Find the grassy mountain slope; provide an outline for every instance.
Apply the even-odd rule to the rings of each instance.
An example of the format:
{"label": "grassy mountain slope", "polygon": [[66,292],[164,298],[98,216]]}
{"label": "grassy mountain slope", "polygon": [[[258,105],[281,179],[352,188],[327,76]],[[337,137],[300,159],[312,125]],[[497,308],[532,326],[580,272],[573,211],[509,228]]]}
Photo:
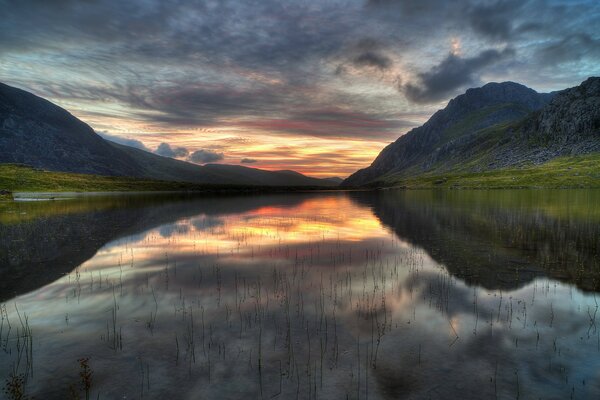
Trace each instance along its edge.
{"label": "grassy mountain slope", "polygon": [[286,173],[274,172],[239,166],[202,166],[156,155],[139,149],[121,145],[105,140],[94,132],[92,128],[55,104],[22,90],[0,83],[0,163],[17,163],[52,171],[138,178],[155,180],[182,181],[201,184],[313,186],[334,186],[332,181],[307,177],[299,173],[292,176]]}
{"label": "grassy mountain slope", "polygon": [[391,186],[419,189],[424,188],[449,188],[482,189],[531,188],[600,188],[600,153],[577,156],[558,157],[541,164],[491,170],[479,172],[461,172],[457,171],[442,173],[432,172],[409,177],[390,175],[382,178],[376,185]]}
{"label": "grassy mountain slope", "polygon": [[[256,184],[252,185],[224,184],[207,184],[168,180],[159,180],[114,176],[103,176],[91,174],[83,174],[49,171],[19,164],[0,164],[0,190],[7,190],[11,192],[103,192],[126,191],[188,191],[219,192],[273,191],[302,189],[307,188],[320,188],[324,186],[314,185],[287,185],[281,181],[277,181],[273,184],[261,184],[259,180],[255,179]],[[0,196],[0,201],[13,199],[10,193],[4,197]],[[250,179],[239,175],[236,179]],[[270,178],[267,182],[273,182]]]}
{"label": "grassy mountain slope", "polygon": [[[597,157],[576,158],[600,151],[600,78],[590,78],[577,87],[565,90],[553,95],[540,95],[527,88],[510,83],[497,84],[491,88],[487,85],[479,89],[473,89],[451,101],[447,108],[437,113],[424,125],[411,131],[383,150],[371,166],[354,174],[345,181],[344,185],[364,185],[385,186],[394,185],[417,186],[430,186],[434,181],[443,186],[452,180],[455,186],[485,186],[512,187],[549,185],[558,187],[597,184],[594,168],[581,170],[579,177],[561,172],[561,167],[568,164],[570,168],[596,165]],[[494,93],[506,84],[514,88],[502,98]],[[527,174],[539,175],[540,180],[535,181],[524,179]],[[473,94],[485,97],[488,105],[482,105]],[[462,103],[466,112],[455,107],[457,100]],[[440,113],[446,119],[454,123],[440,123]],[[513,102],[505,103],[509,97],[515,97]],[[537,96],[539,103],[529,101]],[[497,100],[501,100],[499,104],[489,105]],[[586,175],[590,180],[581,180]]]}

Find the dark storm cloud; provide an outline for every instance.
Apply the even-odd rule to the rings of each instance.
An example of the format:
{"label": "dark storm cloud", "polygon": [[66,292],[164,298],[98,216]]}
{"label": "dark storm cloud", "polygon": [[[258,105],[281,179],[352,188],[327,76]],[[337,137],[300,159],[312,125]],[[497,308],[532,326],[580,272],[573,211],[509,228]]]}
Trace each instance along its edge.
{"label": "dark storm cloud", "polygon": [[353,59],[353,64],[357,66],[364,66],[375,67],[383,70],[387,69],[391,67],[393,63],[391,59],[384,54],[373,51],[368,51],[359,55]]}
{"label": "dark storm cloud", "polygon": [[358,68],[365,67],[373,67],[382,70],[386,70],[393,66],[393,60],[387,53],[390,49],[379,41],[372,38],[364,38],[355,43],[343,51],[350,59],[350,64]]}
{"label": "dark storm cloud", "polygon": [[284,118],[267,118],[241,122],[243,126],[276,132],[334,138],[363,138],[368,137],[372,138],[391,137],[397,136],[398,129],[417,126],[414,122],[396,119],[388,119],[382,116],[374,115],[353,111],[334,109],[324,109],[320,110],[310,110],[302,112],[291,113]]}
{"label": "dark storm cloud", "polygon": [[[312,89],[304,87],[285,86],[264,84],[249,88],[213,83],[187,82],[180,80],[167,85],[146,85],[138,82],[130,85],[114,84],[110,86],[64,83],[54,83],[44,84],[40,81],[34,82],[32,86],[40,88],[34,92],[41,96],[58,99],[103,102],[116,101],[131,107],[136,115],[144,120],[182,126],[212,126],[225,117],[271,114],[277,114],[285,110],[286,106],[295,102],[309,104]],[[290,96],[289,91],[294,91],[294,97]]]}
{"label": "dark storm cloud", "polygon": [[522,9],[529,1],[515,0],[504,1],[500,0],[492,3],[475,4],[469,7],[467,12],[468,18],[468,22],[475,32],[482,34],[495,39],[509,39],[516,31],[513,24],[517,16],[522,13]]}
{"label": "dark storm cloud", "polygon": [[252,164],[257,162],[257,160],[256,159],[248,158],[243,158],[242,160],[241,158],[241,163],[244,164]]}
{"label": "dark storm cloud", "polygon": [[158,147],[155,151],[155,155],[156,154],[166,157],[175,158],[188,156],[189,152],[186,148],[182,147],[172,146],[167,143],[163,142]]}
{"label": "dark storm cloud", "polygon": [[[599,22],[599,2],[467,0],[383,0],[279,2],[274,0],[216,1],[153,0],[120,2],[105,0],[74,1],[0,0],[0,52],[4,60],[0,68],[0,78],[25,84],[54,99],[85,100],[95,104],[112,103],[124,105],[126,117],[147,122],[180,126],[212,126],[228,124],[232,119],[254,120],[253,124],[276,125],[276,130],[329,137],[385,137],[406,124],[394,112],[365,113],[369,123],[339,114],[330,118],[297,115],[328,106],[335,93],[359,81],[350,75],[338,76],[347,68],[360,69],[364,80],[372,78],[373,85],[393,85],[392,79],[382,80],[381,75],[394,73],[395,69],[408,70],[401,89],[410,101],[420,103],[447,99],[466,86],[480,83],[481,75],[510,53],[490,50],[477,54],[478,49],[505,46],[516,50],[522,63],[534,70],[539,64],[552,72],[555,64],[566,59],[587,63],[580,74],[597,73],[598,36],[594,28]],[[453,35],[472,43],[463,56],[449,56],[437,65],[432,55],[447,47]],[[382,109],[373,89],[361,99],[360,107],[346,96],[335,97],[343,103],[335,105],[346,110]],[[108,115],[111,109],[99,107],[85,112]],[[406,80],[412,75],[418,78],[413,82]],[[10,66],[15,59],[21,63]]]}
{"label": "dark storm cloud", "polygon": [[[427,27],[428,36],[435,37],[436,32],[455,34],[464,38],[475,38],[496,44],[504,44],[515,49],[534,71],[537,67],[552,68],[547,63],[543,49],[551,42],[559,45],[570,38],[587,36],[599,41],[596,27],[600,22],[600,2],[594,1],[500,0],[459,0],[450,2],[443,0],[366,0],[366,10],[374,13],[383,20],[391,21],[396,20],[407,27],[406,31],[414,41],[420,42],[422,35],[416,35],[408,30],[420,26]],[[576,43],[572,52],[568,52],[567,57],[578,58],[581,54],[581,59],[588,57],[588,53],[579,50],[584,44]],[[586,74],[597,74],[597,70]]]}
{"label": "dark storm cloud", "polygon": [[347,73],[349,67],[359,69],[365,69],[372,68],[383,72],[390,69],[395,64],[392,58],[389,54],[390,48],[374,38],[363,38],[344,47],[338,54],[339,64],[335,71],[335,75],[341,75]]}
{"label": "dark storm cloud", "polygon": [[449,2],[442,0],[367,0],[366,5],[372,7],[387,7],[388,9],[392,7],[397,8],[404,16],[412,16],[424,14],[430,14],[430,13],[445,9],[447,4],[454,9],[459,8],[463,5],[470,2],[465,0],[460,0]]}
{"label": "dark storm cloud", "polygon": [[[63,51],[63,57],[81,60],[83,55],[109,53],[120,61],[143,62],[147,60],[160,64],[177,65],[183,62],[207,64],[218,66],[240,66],[280,72],[310,68],[310,62],[336,51],[352,29],[355,18],[340,18],[339,7],[328,3],[284,4],[277,1],[251,1],[187,2],[182,0],[116,2],[99,0],[83,3],[72,1],[51,2],[31,1],[4,1],[2,24],[1,42],[5,51],[22,51],[26,49],[66,49],[80,43],[76,52]],[[289,78],[302,78],[300,74]],[[96,44],[87,48],[86,44]]]}
{"label": "dark storm cloud", "polygon": [[400,88],[410,100],[419,103],[427,103],[446,99],[454,94],[457,89],[478,83],[477,75],[483,68],[513,55],[514,51],[511,49],[506,49],[502,51],[493,49],[486,50],[471,58],[463,58],[458,55],[450,54],[439,64],[433,67],[430,71],[418,74],[419,82],[415,84],[413,83],[407,83]]}
{"label": "dark storm cloud", "polygon": [[195,163],[203,164],[208,163],[220,161],[224,159],[224,154],[215,152],[210,150],[201,149],[196,151],[190,154],[189,160]]}
{"label": "dark storm cloud", "polygon": [[48,50],[65,48],[71,45],[92,42],[106,45],[137,38],[141,39],[162,31],[164,22],[173,16],[175,2],[148,2],[144,4],[133,2],[117,2],[106,0],[86,0],[82,1],[68,0],[49,1],[37,0],[20,1],[14,0],[0,0],[0,7],[3,11],[3,17],[0,23],[0,45],[0,51],[22,51],[36,49]]}
{"label": "dark storm cloud", "polygon": [[547,63],[551,65],[577,61],[587,57],[600,63],[600,38],[592,38],[589,34],[580,33],[574,34],[553,42],[539,49],[538,52],[539,57]]}
{"label": "dark storm cloud", "polygon": [[137,109],[144,110],[140,112],[147,120],[182,125],[191,125],[195,126],[210,125],[224,117],[263,114],[267,112],[275,112],[280,109],[285,99],[285,94],[281,92],[281,88],[268,86],[255,89],[247,89],[215,84],[186,84],[182,82],[173,86],[146,88],[142,87],[129,90],[123,97],[126,102]]}
{"label": "dark storm cloud", "polygon": [[442,26],[459,27],[469,26],[476,34],[482,34],[494,39],[508,39],[513,33],[517,32],[516,22],[523,17],[522,8],[537,0],[498,0],[494,1],[460,0],[450,2],[443,0],[367,0],[368,9],[382,10],[392,17],[408,19],[409,18],[421,21],[428,21],[428,27],[435,29]]}
{"label": "dark storm cloud", "polygon": [[137,148],[146,151],[151,152],[151,150],[146,147],[140,140],[113,135],[109,134],[105,132],[97,132],[100,136],[109,141],[127,146]]}

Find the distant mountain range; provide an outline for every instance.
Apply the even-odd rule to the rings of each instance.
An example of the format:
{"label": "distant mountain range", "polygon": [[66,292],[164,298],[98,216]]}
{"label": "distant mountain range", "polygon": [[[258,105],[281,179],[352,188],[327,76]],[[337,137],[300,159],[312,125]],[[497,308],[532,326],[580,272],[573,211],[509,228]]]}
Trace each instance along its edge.
{"label": "distant mountain range", "polygon": [[446,108],[437,112],[423,125],[410,131],[385,148],[368,168],[357,171],[343,182],[342,186],[389,186],[402,179],[427,174],[440,175],[457,172],[478,172],[542,164],[559,156],[578,155],[600,152],[600,77],[591,77],[578,86],[558,92],[542,94],[514,82],[490,83],[480,88],[472,89],[450,101]]}
{"label": "distant mountain range", "polygon": [[269,171],[235,165],[209,164],[202,166],[150,153],[146,151],[112,142],[101,137],[89,126],[62,108],[29,92],[0,83],[0,163],[17,163],[47,170],[113,176],[122,176],[203,184],[219,184],[273,186],[337,186],[342,180],[338,178],[321,179],[309,177],[293,171]]}
{"label": "distant mountain range", "polygon": [[403,179],[424,176],[439,176],[456,173],[474,173],[539,165],[558,157],[600,153],[600,77],[591,77],[576,87],[552,93],[540,93],[514,82],[492,83],[473,89],[451,100],[445,108],[437,112],[423,125],[410,131],[385,148],[369,167],[358,171],[342,182],[339,178],[317,179],[292,171],[269,171],[235,165],[217,164],[198,165],[162,156],[107,140],[96,134],[92,128],[55,104],[22,90],[0,83],[0,163],[17,163],[48,170],[111,176],[121,176],[202,184],[276,186],[365,186],[391,186]]}

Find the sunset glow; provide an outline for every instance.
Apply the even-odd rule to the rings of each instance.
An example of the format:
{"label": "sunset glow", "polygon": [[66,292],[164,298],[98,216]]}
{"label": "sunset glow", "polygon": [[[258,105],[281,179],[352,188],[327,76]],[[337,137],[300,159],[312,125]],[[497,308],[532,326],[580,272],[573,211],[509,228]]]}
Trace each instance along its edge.
{"label": "sunset glow", "polygon": [[[347,0],[291,2],[202,1],[193,4],[177,1],[158,1],[118,3],[105,0],[81,4],[70,0],[58,2],[4,2],[0,46],[0,80],[53,101],[93,127],[102,137],[155,153],[162,142],[182,151],[164,155],[195,163],[218,162],[272,170],[289,169],[318,177],[346,176],[369,165],[382,148],[426,120],[452,98],[467,89],[492,81],[514,80],[542,92],[573,86],[599,70],[598,2],[550,2],[541,7],[536,0],[513,3],[464,0],[458,2]],[[206,157],[190,157],[198,150]],[[567,19],[569,24],[556,24]]]}

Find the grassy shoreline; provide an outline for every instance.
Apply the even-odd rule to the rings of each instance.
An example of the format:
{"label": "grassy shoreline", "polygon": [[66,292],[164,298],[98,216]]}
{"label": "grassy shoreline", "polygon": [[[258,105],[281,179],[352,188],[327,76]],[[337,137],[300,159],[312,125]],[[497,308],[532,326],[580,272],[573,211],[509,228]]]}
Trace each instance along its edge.
{"label": "grassy shoreline", "polygon": [[[311,187],[216,185],[154,180],[137,178],[105,176],[47,171],[17,164],[0,164],[0,191],[4,190],[14,193],[61,193],[122,192],[126,193],[139,192],[145,193],[160,192],[229,193],[292,192],[302,191],[397,189],[547,189],[600,188],[600,154],[556,158],[543,164],[480,172],[452,172],[444,174],[429,173],[413,177],[402,177],[388,176],[366,187]],[[0,194],[0,201],[12,200],[13,196],[9,194]]]}
{"label": "grassy shoreline", "polygon": [[176,192],[221,193],[239,193],[297,191],[314,190],[327,190],[332,188],[324,186],[270,186],[199,184],[185,182],[165,181],[137,178],[108,176],[48,171],[18,164],[0,164],[0,190],[7,190],[13,193],[21,192],[50,193],[63,193],[67,192],[78,193],[103,192]]}
{"label": "grassy shoreline", "polygon": [[592,154],[590,155],[563,157],[557,158],[542,164],[480,172],[451,172],[444,174],[429,173],[413,177],[405,177],[401,178],[392,176],[386,177],[370,186],[382,188],[421,189],[443,188],[454,189],[551,189],[600,188],[600,154]]}

